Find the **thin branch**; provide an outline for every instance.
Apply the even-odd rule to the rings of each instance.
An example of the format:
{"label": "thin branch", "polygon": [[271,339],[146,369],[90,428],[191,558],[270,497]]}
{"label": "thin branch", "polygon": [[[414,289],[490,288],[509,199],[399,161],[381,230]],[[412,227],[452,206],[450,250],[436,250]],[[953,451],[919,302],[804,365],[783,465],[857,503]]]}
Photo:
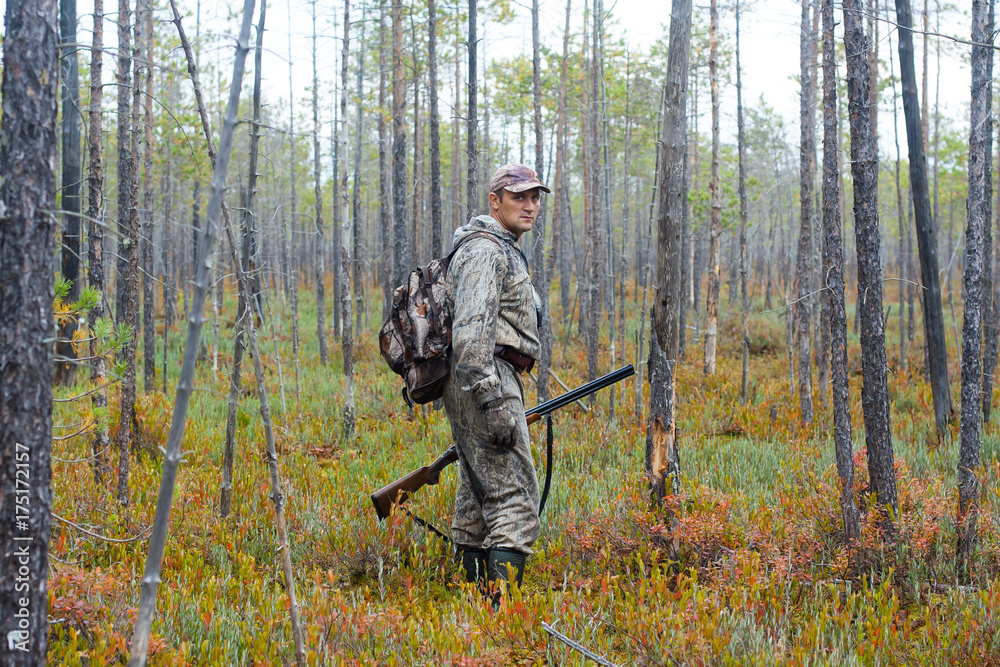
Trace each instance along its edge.
{"label": "thin branch", "polygon": [[137,535],[130,538],[124,539],[109,538],[91,531],[75,523],[63,518],[52,511],[51,516],[61,522],[87,535],[100,540],[112,543],[129,543],[145,539],[145,535],[151,531],[153,525],[148,526]]}

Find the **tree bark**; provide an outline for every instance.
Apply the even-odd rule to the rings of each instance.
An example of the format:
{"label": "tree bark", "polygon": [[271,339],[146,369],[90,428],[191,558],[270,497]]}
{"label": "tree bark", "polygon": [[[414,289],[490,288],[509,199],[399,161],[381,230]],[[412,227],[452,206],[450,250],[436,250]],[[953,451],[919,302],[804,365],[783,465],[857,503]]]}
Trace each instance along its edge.
{"label": "tree bark", "polygon": [[740,45],[740,0],[736,0],[735,10],[736,26],[736,65],[738,149],[738,190],[740,213],[740,227],[739,246],[740,268],[741,322],[741,380],[740,401],[742,405],[746,405],[748,401],[749,351],[750,340],[748,311],[749,307],[747,276],[747,215],[746,180],[744,156],[745,148],[745,133],[742,98],[741,60]]}
{"label": "tree bark", "polygon": [[390,181],[388,161],[388,134],[386,125],[387,91],[388,44],[386,26],[386,0],[380,0],[379,39],[379,84],[377,121],[378,143],[379,182],[378,191],[379,200],[378,207],[381,254],[382,259],[380,265],[383,301],[382,314],[384,319],[388,314],[391,302],[395,276],[395,252],[390,250],[391,243],[391,222]]}
{"label": "tree bark", "polygon": [[392,126],[393,130],[392,151],[392,179],[394,271],[393,285],[400,285],[411,268],[412,262],[406,224],[406,167],[405,100],[406,96],[404,64],[402,60],[402,0],[392,0]]}
{"label": "tree bark", "polygon": [[[298,229],[296,168],[297,164],[294,104],[295,89],[293,83],[292,37],[291,28],[292,21],[291,12],[291,3],[288,7],[288,22],[289,28],[288,41],[289,87],[289,121],[288,144],[290,184],[289,188],[290,206],[290,221],[293,240],[297,238],[296,233]],[[300,365],[299,357],[300,349],[300,341],[298,307],[298,270],[299,258],[292,261],[286,260],[292,315],[292,337],[297,407],[297,412],[301,412],[301,397],[299,377]],[[297,248],[299,244],[292,242],[293,250]],[[284,239],[284,244],[288,244],[291,239]],[[287,236],[287,227],[285,227],[285,236]]]}
{"label": "tree bark", "polygon": [[552,253],[550,257],[549,274],[553,274],[553,269],[557,269],[560,277],[560,304],[564,326],[566,326],[570,313],[570,275],[567,238],[568,234],[566,207],[563,203],[569,200],[563,192],[565,161],[566,105],[570,24],[572,0],[567,0],[565,25],[563,39],[563,53],[560,62],[560,75],[556,114],[556,151],[552,224]]}
{"label": "tree bark", "polygon": [[313,76],[312,95],[313,127],[313,166],[315,209],[314,215],[316,236],[316,246],[314,250],[315,268],[315,286],[317,306],[317,333],[321,366],[326,366],[328,362],[328,352],[325,329],[324,239],[322,200],[322,188],[320,180],[320,156],[318,98],[318,81],[316,51],[316,0],[312,1],[313,38],[312,43]]}
{"label": "tree bark", "polygon": [[[80,211],[81,157],[80,153],[81,135],[81,124],[79,104],[79,89],[76,0],[60,0],[60,63],[62,124],[61,129],[62,151],[62,191],[61,207],[64,212],[65,227],[62,235],[61,258],[61,273],[64,280],[70,281],[71,285],[66,301],[75,302],[80,296]],[[57,363],[54,381],[58,384],[71,384],[75,378],[76,354],[72,341],[77,325],[75,318],[69,318],[60,323],[56,349],[57,355],[62,358]]]}
{"label": "tree bark", "polygon": [[144,391],[148,393],[154,389],[155,383],[154,275],[153,270],[153,246],[154,232],[153,213],[152,136],[153,130],[152,103],[153,99],[152,84],[152,56],[153,30],[152,9],[150,0],[142,0],[142,29],[144,38],[141,47],[144,55],[143,66],[145,77],[145,94],[143,98],[143,175],[142,246],[143,327],[143,369]]}
{"label": "tree bark", "polygon": [[477,80],[478,76],[477,51],[478,42],[477,33],[477,20],[478,4],[477,0],[468,0],[468,36],[467,40],[468,56],[468,100],[466,113],[467,125],[467,164],[466,197],[466,222],[477,214],[478,198],[478,168],[479,170],[477,131],[478,126],[477,109]]}
{"label": "tree bark", "polygon": [[720,269],[721,243],[721,195],[719,109],[718,56],[718,15],[717,0],[711,0],[710,11],[709,43],[710,47],[709,60],[712,129],[712,148],[710,182],[710,223],[708,285],[706,304],[706,323],[704,341],[704,363],[703,370],[706,375],[715,374],[718,330],[718,310],[721,280]]}
{"label": "tree bark", "polygon": [[898,49],[901,68],[902,93],[909,157],[911,190],[913,197],[921,275],[925,333],[929,375],[935,411],[935,424],[940,435],[953,414],[953,408],[948,379],[947,356],[938,269],[936,233],[931,215],[926,163],[917,96],[911,23],[910,0],[895,0],[899,39]]}
{"label": "tree bark", "polygon": [[[861,10],[859,0],[844,0],[845,45],[848,56],[848,90],[850,115],[852,172],[854,183],[854,211],[857,254],[863,378],[862,399],[870,481],[879,505],[897,510],[897,500],[886,374],[887,370],[882,305],[882,277],[879,252],[881,246],[877,203],[878,158],[872,124],[868,61],[864,56],[867,50],[866,39],[860,23]],[[884,513],[880,522],[887,532],[893,531],[889,513]]]}
{"label": "tree bark", "polygon": [[129,448],[132,441],[135,418],[135,392],[136,380],[135,356],[138,331],[138,259],[139,225],[137,205],[138,196],[136,130],[133,123],[138,112],[129,103],[129,95],[136,92],[132,86],[132,42],[130,28],[130,12],[128,0],[121,0],[119,7],[119,23],[118,172],[119,190],[118,201],[119,229],[122,241],[119,245],[118,308],[116,315],[119,328],[123,327],[129,332],[118,358],[126,366],[121,385],[119,426],[115,437],[118,454],[118,477],[116,493],[119,503],[124,506],[128,505]]}
{"label": "tree bark", "polygon": [[[350,232],[352,221],[349,206],[348,173],[346,166],[342,169],[341,194],[342,220],[341,245],[340,250],[343,281],[341,296],[341,334],[344,376],[343,437],[345,442],[351,442],[354,436],[355,420],[353,324],[352,325]],[[345,0],[344,9],[344,26],[341,67],[341,125],[340,130],[341,160],[346,160],[348,139],[347,103],[348,89],[348,67],[350,36],[350,0]]]}
{"label": "tree bark", "polygon": [[[88,226],[88,286],[97,293],[96,302],[89,315],[90,322],[95,323],[106,315],[106,291],[103,254],[104,204],[103,196],[104,176],[102,137],[103,125],[101,106],[103,39],[103,0],[94,0],[94,25],[91,48],[89,125],[88,132],[88,154],[89,158],[87,222]],[[95,413],[107,415],[107,394],[105,386],[105,357],[98,353],[98,341],[91,336],[89,351],[91,359],[91,382],[99,388],[90,401]],[[95,485],[102,486],[107,472],[107,452],[109,448],[108,419],[99,419],[92,440],[93,466]]]}
{"label": "tree bark", "polygon": [[662,351],[662,361],[651,362],[651,396],[646,448],[646,470],[650,477],[653,500],[659,502],[668,494],[676,495],[679,491],[680,465],[676,413],[675,375],[678,340],[678,313],[681,296],[680,274],[681,228],[685,195],[684,187],[687,93],[690,53],[692,0],[672,0],[668,59],[663,110],[663,124],[660,148],[660,172],[658,207],[657,289],[651,347],[658,346]]}
{"label": "tree bark", "polygon": [[48,552],[52,498],[51,487],[52,402],[53,258],[55,254],[55,176],[57,130],[58,4],[55,0],[23,0],[6,4],[2,86],[0,90],[4,105],[0,136],[0,280],[0,402],[0,547],[5,555],[0,564],[0,637],[0,663],[14,667],[41,665],[47,661]]}
{"label": "tree bark", "polygon": [[800,44],[800,78],[801,84],[800,107],[800,221],[795,280],[796,288],[795,314],[798,358],[798,385],[800,409],[800,422],[804,425],[812,424],[812,385],[810,339],[810,262],[812,254],[811,230],[812,226],[813,175],[815,155],[813,131],[813,103],[814,97],[811,61],[813,40],[811,33],[809,10],[811,0],[802,0]]}
{"label": "tree bark", "polygon": [[[537,388],[538,401],[545,401],[549,399],[548,377],[551,364],[552,341],[550,316],[548,307],[549,275],[546,269],[544,246],[547,208],[547,201],[543,201],[537,215],[532,237],[533,251],[533,280],[541,297],[541,308],[539,315],[541,325],[539,329],[540,355]],[[533,46],[532,73],[533,119],[535,139],[535,170],[540,178],[544,178],[544,147],[542,127],[541,68],[540,55],[541,47],[539,33],[539,9],[538,0],[532,0],[531,14],[532,18],[532,42]]]}
{"label": "tree bark", "polygon": [[[993,58],[991,46],[973,46],[971,61],[972,77],[968,177],[967,221],[963,283],[965,297],[962,340],[961,433],[958,472],[958,541],[956,555],[956,576],[961,583],[969,582],[977,530],[979,485],[977,474],[980,463],[980,423],[982,399],[981,355],[984,254],[990,251],[984,247],[984,229],[989,222],[990,190],[989,186],[992,131],[992,85],[989,63]],[[992,40],[993,3],[989,0],[973,0],[971,40],[975,43],[986,44]]]}
{"label": "tree bark", "polygon": [[436,0],[428,0],[428,61],[429,83],[430,183],[431,241],[431,257],[436,258],[443,256],[441,189],[440,137],[438,102],[437,41],[437,27]]}
{"label": "tree bark", "polygon": [[854,475],[849,394],[843,248],[840,203],[840,176],[838,134],[838,116],[836,48],[834,34],[834,0],[823,0],[822,12],[823,30],[823,111],[824,115],[823,170],[824,285],[830,295],[824,306],[830,309],[829,317],[831,341],[830,351],[834,442],[838,478],[840,489],[840,505],[846,540],[856,540],[860,534],[858,509],[854,495]]}

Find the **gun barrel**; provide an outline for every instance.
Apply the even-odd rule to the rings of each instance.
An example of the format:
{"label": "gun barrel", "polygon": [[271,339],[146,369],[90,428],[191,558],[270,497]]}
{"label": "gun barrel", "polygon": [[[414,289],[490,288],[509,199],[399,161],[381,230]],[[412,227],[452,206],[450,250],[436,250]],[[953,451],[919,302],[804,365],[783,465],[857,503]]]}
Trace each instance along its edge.
{"label": "gun barrel", "polygon": [[592,381],[560,396],[545,402],[526,412],[527,416],[536,415],[543,416],[553,411],[587,396],[597,391],[634,375],[635,371],[632,363],[625,366]]}

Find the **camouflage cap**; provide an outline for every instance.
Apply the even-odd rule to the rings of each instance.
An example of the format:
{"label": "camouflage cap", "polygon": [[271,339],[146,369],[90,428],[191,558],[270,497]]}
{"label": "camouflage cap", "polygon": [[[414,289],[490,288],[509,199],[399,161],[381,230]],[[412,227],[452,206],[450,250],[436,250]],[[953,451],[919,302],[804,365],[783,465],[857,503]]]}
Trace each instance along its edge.
{"label": "camouflage cap", "polygon": [[534,170],[524,165],[515,163],[509,163],[498,168],[491,179],[490,192],[495,192],[502,189],[515,193],[519,193],[534,188],[538,188],[547,193],[551,193],[550,189],[541,182]]}

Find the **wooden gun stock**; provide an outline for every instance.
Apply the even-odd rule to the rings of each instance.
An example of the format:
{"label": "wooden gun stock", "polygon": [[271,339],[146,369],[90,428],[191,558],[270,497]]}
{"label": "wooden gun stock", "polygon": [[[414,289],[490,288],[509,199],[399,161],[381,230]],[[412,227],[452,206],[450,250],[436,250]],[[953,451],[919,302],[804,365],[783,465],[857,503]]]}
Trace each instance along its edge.
{"label": "wooden gun stock", "polygon": [[[371,494],[371,498],[380,521],[390,516],[392,504],[402,505],[413,494],[424,486],[438,484],[441,470],[458,460],[457,446],[453,445],[431,464],[417,469],[396,481]],[[539,405],[526,412],[526,421],[529,426],[557,409],[631,376],[635,372],[633,366],[629,364],[563,395]]]}

